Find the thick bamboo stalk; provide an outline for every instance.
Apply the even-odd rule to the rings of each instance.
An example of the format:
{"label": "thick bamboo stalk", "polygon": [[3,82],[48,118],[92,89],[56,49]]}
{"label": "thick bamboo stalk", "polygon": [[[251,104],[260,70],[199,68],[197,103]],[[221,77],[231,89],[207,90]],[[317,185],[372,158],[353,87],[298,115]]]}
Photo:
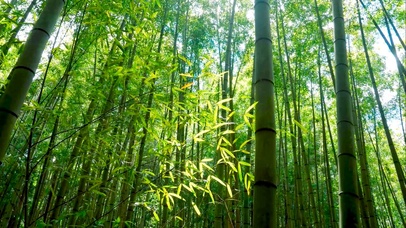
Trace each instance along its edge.
{"label": "thick bamboo stalk", "polygon": [[276,143],[274,89],[274,84],[272,56],[272,45],[270,29],[269,1],[265,0],[256,0],[255,3],[255,53],[255,96],[257,103],[255,115],[256,122],[255,127],[255,136],[256,140],[255,151],[255,172],[254,195],[254,218],[253,227],[276,227],[277,222],[276,203],[277,175],[276,168]]}
{"label": "thick bamboo stalk", "polygon": [[0,98],[0,163],[1,163],[5,155],[6,150],[8,147],[9,140],[16,121],[19,116],[21,108],[23,104],[39,63],[46,44],[62,10],[65,3],[65,0],[48,0],[44,9],[29,36],[25,45],[24,50],[21,54],[9,76],[10,80],[4,92]]}
{"label": "thick bamboo stalk", "polygon": [[355,153],[354,128],[352,120],[351,101],[352,101],[348,75],[348,69],[344,22],[343,11],[343,4],[342,0],[333,0],[334,34],[335,60],[336,84],[337,120],[338,152],[339,184],[339,212],[340,218],[339,223],[340,227],[357,227],[359,224],[359,200],[357,182],[357,167]]}

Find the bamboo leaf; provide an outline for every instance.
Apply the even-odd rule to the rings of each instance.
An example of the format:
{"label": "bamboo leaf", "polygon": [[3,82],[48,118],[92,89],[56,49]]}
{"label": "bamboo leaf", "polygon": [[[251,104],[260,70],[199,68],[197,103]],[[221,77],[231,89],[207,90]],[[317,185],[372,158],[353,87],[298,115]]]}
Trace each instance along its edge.
{"label": "bamboo leaf", "polygon": [[201,214],[200,210],[199,209],[193,201],[192,203],[193,207],[197,215],[200,216]]}
{"label": "bamboo leaf", "polygon": [[170,196],[167,194],[165,194],[165,198],[166,204],[169,210],[172,210],[172,206],[171,205],[170,200],[173,201],[171,197],[170,199]]}
{"label": "bamboo leaf", "polygon": [[205,163],[199,163],[207,169],[211,171],[214,171],[212,168]]}
{"label": "bamboo leaf", "polygon": [[195,137],[198,137],[208,132],[210,132],[210,130],[204,130],[200,132],[195,135]]}
{"label": "bamboo leaf", "polygon": [[177,189],[177,193],[179,196],[182,188],[182,185],[179,185]]}
{"label": "bamboo leaf", "polygon": [[203,142],[206,140],[199,138],[195,137],[193,138],[194,142]]}
{"label": "bamboo leaf", "polygon": [[222,136],[221,136],[218,141],[216,148],[216,150],[219,150],[220,149],[223,138]]}
{"label": "bamboo leaf", "polygon": [[213,109],[210,101],[207,101],[207,107],[211,113],[212,111],[213,113]]}
{"label": "bamboo leaf", "polygon": [[213,204],[215,204],[215,201],[212,193],[210,189],[209,188],[208,193],[211,199]]}
{"label": "bamboo leaf", "polygon": [[230,134],[234,134],[235,132],[232,130],[227,130],[223,132],[222,131],[222,135]]}
{"label": "bamboo leaf", "polygon": [[214,160],[211,158],[205,158],[200,161],[202,162],[210,162]]}
{"label": "bamboo leaf", "polygon": [[[188,186],[184,184],[181,184],[185,189],[192,193],[194,192],[193,189],[192,189]],[[179,194],[179,193],[178,192],[178,194]]]}
{"label": "bamboo leaf", "polygon": [[221,100],[216,103],[217,105],[221,105],[222,104],[230,101],[234,98],[228,98]]}
{"label": "bamboo leaf", "polygon": [[152,74],[147,78],[146,78],[144,82],[147,84],[152,83],[150,82],[154,80],[159,77],[154,73],[150,73]]}
{"label": "bamboo leaf", "polygon": [[215,176],[211,176],[211,178],[212,178],[225,187],[226,187],[226,184],[221,180]]}
{"label": "bamboo leaf", "polygon": [[173,193],[168,193],[168,195],[179,199],[183,200],[183,199],[180,195]]}
{"label": "bamboo leaf", "polygon": [[232,190],[230,186],[230,185],[227,184],[227,187],[228,193],[231,199],[232,198],[233,198]]}
{"label": "bamboo leaf", "polygon": [[245,116],[252,119],[254,118],[254,115],[250,114],[252,113],[247,113],[243,116]]}
{"label": "bamboo leaf", "polygon": [[92,190],[92,193],[94,193],[98,195],[102,195],[100,196],[106,197],[106,194],[102,192],[96,190]]}
{"label": "bamboo leaf", "polygon": [[[190,61],[185,57],[179,54],[178,57],[180,59],[186,63],[187,65],[191,66],[192,65]],[[181,74],[181,76],[186,76],[186,74]]]}
{"label": "bamboo leaf", "polygon": [[205,140],[198,137],[208,132],[210,132],[210,130],[204,130],[195,135],[193,139],[194,139],[195,142],[201,142]]}
{"label": "bamboo leaf", "polygon": [[229,113],[228,117],[227,115],[227,120],[229,120],[233,115],[234,117],[235,111],[231,111],[233,112]]}
{"label": "bamboo leaf", "polygon": [[250,167],[252,165],[244,161],[239,161],[238,163],[244,166],[246,166]]}
{"label": "bamboo leaf", "polygon": [[226,161],[226,162],[234,172],[238,172],[235,166],[232,162]]}
{"label": "bamboo leaf", "polygon": [[307,130],[302,124],[295,120],[293,120],[295,124],[296,125],[301,129],[304,134],[307,134]]}
{"label": "bamboo leaf", "polygon": [[249,151],[242,149],[240,151],[245,154],[250,155],[251,153]]}
{"label": "bamboo leaf", "polygon": [[154,211],[153,210],[153,214],[155,218],[159,223],[160,220],[158,214]]}
{"label": "bamboo leaf", "polygon": [[227,138],[223,137],[222,136],[222,141],[224,141],[227,145],[231,147],[232,145]]}
{"label": "bamboo leaf", "polygon": [[219,108],[227,111],[228,112],[232,111],[231,110],[230,108],[221,104],[218,104],[218,106]]}
{"label": "bamboo leaf", "polygon": [[242,173],[241,166],[239,162],[238,165],[238,175],[240,182],[243,182]]}
{"label": "bamboo leaf", "polygon": [[242,124],[238,124],[235,128],[235,131],[237,131],[246,126],[244,125],[246,124],[240,123]]}
{"label": "bamboo leaf", "polygon": [[173,182],[175,181],[174,178],[173,174],[170,170],[169,173],[172,183]]}
{"label": "bamboo leaf", "polygon": [[248,181],[247,188],[247,194],[250,195],[251,190],[250,189],[251,185],[251,181]]}
{"label": "bamboo leaf", "polygon": [[240,145],[240,149],[243,149],[246,145],[252,141],[252,139],[249,139],[245,141]]}
{"label": "bamboo leaf", "polygon": [[252,129],[252,126],[250,121],[246,115],[243,116],[244,121],[248,127]]}
{"label": "bamboo leaf", "polygon": [[193,84],[193,82],[189,82],[191,83],[188,83],[181,87],[181,90],[183,90],[187,88],[192,86]]}
{"label": "bamboo leaf", "polygon": [[[224,152],[230,156],[230,157],[235,158],[235,155],[230,151],[226,148],[222,147],[220,149],[223,154]],[[228,159],[228,156],[224,155],[224,157],[222,153],[222,157],[225,159]]]}
{"label": "bamboo leaf", "polygon": [[245,114],[247,114],[257,105],[258,101],[255,102],[251,105],[249,106],[245,112]]}

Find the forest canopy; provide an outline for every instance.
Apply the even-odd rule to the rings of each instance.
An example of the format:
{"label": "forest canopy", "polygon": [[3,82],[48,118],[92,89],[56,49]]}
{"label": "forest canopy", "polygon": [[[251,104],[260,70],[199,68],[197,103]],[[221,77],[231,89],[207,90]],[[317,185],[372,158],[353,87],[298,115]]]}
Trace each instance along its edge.
{"label": "forest canopy", "polygon": [[399,0],[331,0],[296,1],[242,0],[131,0],[113,1],[91,0],[1,0],[0,9],[0,227],[318,227],[406,227],[406,181],[405,176],[406,154],[405,112],[406,104],[406,2]]}

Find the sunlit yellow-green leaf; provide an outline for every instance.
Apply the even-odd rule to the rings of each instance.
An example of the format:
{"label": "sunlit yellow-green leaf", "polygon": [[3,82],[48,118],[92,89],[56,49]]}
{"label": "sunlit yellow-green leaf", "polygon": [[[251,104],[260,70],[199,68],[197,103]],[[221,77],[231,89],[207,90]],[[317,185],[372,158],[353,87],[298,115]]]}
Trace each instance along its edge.
{"label": "sunlit yellow-green leaf", "polygon": [[240,164],[244,166],[250,166],[252,165],[244,161],[239,161],[239,165]]}
{"label": "sunlit yellow-green leaf", "polygon": [[227,161],[226,160],[226,164],[235,172],[238,172],[236,167],[235,167],[234,163]]}
{"label": "sunlit yellow-green leaf", "polygon": [[252,127],[250,121],[247,116],[244,115],[243,117],[244,121],[247,125],[249,127],[252,129]]}
{"label": "sunlit yellow-green leaf", "polygon": [[237,131],[244,127],[246,125],[242,123],[240,124],[239,124],[235,127],[235,131]]}
{"label": "sunlit yellow-green leaf", "polygon": [[250,189],[251,185],[251,181],[248,181],[246,189],[247,189],[247,194],[250,195],[251,190]]}
{"label": "sunlit yellow-green leaf", "polygon": [[227,111],[229,112],[232,110],[230,108],[221,104],[218,104],[218,106],[219,108]]}
{"label": "sunlit yellow-green leaf", "polygon": [[242,149],[249,143],[251,143],[252,139],[249,139],[245,141],[240,145],[240,149]]}
{"label": "sunlit yellow-green leaf", "polygon": [[184,184],[181,184],[184,188],[190,192],[194,192],[193,189],[192,189],[188,186]]}
{"label": "sunlit yellow-green leaf", "polygon": [[230,186],[230,185],[227,184],[227,190],[230,197],[231,199],[233,197],[232,190]]}
{"label": "sunlit yellow-green leaf", "polygon": [[227,145],[231,147],[232,145],[227,138],[223,137],[222,136],[222,141],[227,144]]}
{"label": "sunlit yellow-green leaf", "polygon": [[195,137],[193,138],[194,142],[203,142],[206,140],[199,138]]}
{"label": "sunlit yellow-green leaf", "polygon": [[302,130],[303,134],[307,134],[307,129],[300,123],[296,120],[293,120],[295,124],[296,125]]}
{"label": "sunlit yellow-green leaf", "polygon": [[213,204],[215,204],[215,201],[212,193],[211,190],[208,190],[208,193],[211,199]]}
{"label": "sunlit yellow-green leaf", "polygon": [[147,84],[156,79],[157,78],[159,77],[154,73],[150,73],[152,74],[147,78],[145,80],[146,85]]}
{"label": "sunlit yellow-green leaf", "polygon": [[218,105],[220,105],[227,102],[231,101],[233,98],[229,98],[221,100],[216,103]]}
{"label": "sunlit yellow-green leaf", "polygon": [[216,150],[219,150],[220,149],[223,138],[222,136],[221,136],[218,141],[217,143]]}
{"label": "sunlit yellow-green leaf", "polygon": [[249,106],[245,112],[246,115],[248,113],[257,105],[258,101],[254,102],[253,104]]}
{"label": "sunlit yellow-green leaf", "polygon": [[200,132],[195,135],[195,137],[198,137],[208,132],[210,132],[210,130],[204,130]]}
{"label": "sunlit yellow-green leaf", "polygon": [[226,185],[224,182],[215,176],[211,176],[211,178],[215,180],[219,183],[225,187]]}
{"label": "sunlit yellow-green leaf", "polygon": [[213,112],[213,109],[210,101],[207,101],[207,106],[210,112]]}
{"label": "sunlit yellow-green leaf", "polygon": [[[235,155],[229,150],[227,148],[221,147],[220,149],[222,153],[224,153],[228,154],[231,158],[235,158]],[[228,156],[223,155],[221,156],[225,159],[227,159]]]}
{"label": "sunlit yellow-green leaf", "polygon": [[193,82],[189,83],[188,83],[181,87],[180,89],[183,90],[192,86],[193,84]]}
{"label": "sunlit yellow-green leaf", "polygon": [[[188,66],[192,65],[190,61],[188,59],[181,55],[178,55],[178,58],[182,60],[188,65],[190,65]],[[186,76],[191,77],[190,74],[181,74],[181,76]]]}
{"label": "sunlit yellow-green leaf", "polygon": [[242,172],[240,163],[239,162],[237,168],[238,166],[238,176],[241,183],[243,180],[242,176]]}
{"label": "sunlit yellow-green leaf", "polygon": [[212,168],[205,163],[199,163],[207,169],[211,171],[214,171]]}
{"label": "sunlit yellow-green leaf", "polygon": [[177,195],[180,195],[182,189],[182,185],[179,185],[177,189]]}
{"label": "sunlit yellow-green leaf", "polygon": [[174,178],[173,174],[170,170],[169,173],[172,183],[173,182],[175,181]]}
{"label": "sunlit yellow-green leaf", "polygon": [[200,161],[202,162],[209,162],[214,160],[211,158],[205,158]]}
{"label": "sunlit yellow-green leaf", "polygon": [[159,221],[160,221],[158,214],[154,211],[153,210],[153,214],[156,220]]}
{"label": "sunlit yellow-green leaf", "polygon": [[197,215],[200,216],[201,214],[200,210],[199,209],[193,201],[192,203],[193,207]]}
{"label": "sunlit yellow-green leaf", "polygon": [[176,198],[183,200],[183,199],[180,195],[173,193],[168,193],[168,195],[169,195]]}
{"label": "sunlit yellow-green leaf", "polygon": [[171,205],[170,200],[172,200],[172,198],[169,198],[171,197],[167,194],[166,196],[165,194],[165,198],[166,204],[169,210],[172,210],[172,206]]}
{"label": "sunlit yellow-green leaf", "polygon": [[232,130],[227,130],[223,132],[222,131],[222,135],[230,134],[234,134],[235,132]]}
{"label": "sunlit yellow-green leaf", "polygon": [[227,117],[227,121],[228,120],[233,116],[235,116],[233,115],[237,112],[233,111],[229,113]]}

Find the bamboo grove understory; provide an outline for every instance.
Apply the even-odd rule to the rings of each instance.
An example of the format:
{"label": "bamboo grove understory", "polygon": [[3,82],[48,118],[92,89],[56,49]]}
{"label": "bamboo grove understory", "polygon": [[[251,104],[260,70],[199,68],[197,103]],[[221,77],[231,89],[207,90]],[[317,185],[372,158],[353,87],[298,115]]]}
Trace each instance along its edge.
{"label": "bamboo grove understory", "polygon": [[132,0],[112,1],[90,0],[3,0],[0,8],[0,227],[250,227],[406,227],[406,181],[405,176],[406,154],[405,112],[406,104],[406,2],[399,0],[309,0],[305,1],[233,0]]}

